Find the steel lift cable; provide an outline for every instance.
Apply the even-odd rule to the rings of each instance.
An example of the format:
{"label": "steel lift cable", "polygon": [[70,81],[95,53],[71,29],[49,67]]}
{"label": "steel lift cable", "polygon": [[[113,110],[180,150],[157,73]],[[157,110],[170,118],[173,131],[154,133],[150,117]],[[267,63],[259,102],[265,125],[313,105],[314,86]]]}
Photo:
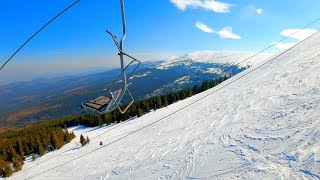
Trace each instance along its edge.
{"label": "steel lift cable", "polygon": [[27,45],[30,41],[42,31],[49,25],[58,18],[75,5],[80,2],[80,0],[76,0],[75,2],[70,5],[54,17],[45,24],[38,30],[29,38],[12,54],[0,68],[0,71],[6,66],[8,62],[12,60],[17,54],[18,53],[19,53],[21,49]]}

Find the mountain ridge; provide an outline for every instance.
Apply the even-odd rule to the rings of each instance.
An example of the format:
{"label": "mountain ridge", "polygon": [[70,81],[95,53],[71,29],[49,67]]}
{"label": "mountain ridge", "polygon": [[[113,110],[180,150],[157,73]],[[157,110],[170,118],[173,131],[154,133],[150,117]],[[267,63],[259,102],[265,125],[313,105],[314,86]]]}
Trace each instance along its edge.
{"label": "mountain ridge", "polygon": [[[92,98],[98,94],[101,94],[116,77],[120,72],[119,68],[103,72],[81,76],[71,76],[48,79],[35,80],[28,82],[16,83],[5,86],[0,86],[0,101],[3,102],[0,106],[0,125],[23,124],[29,121],[34,122],[54,119],[77,114],[82,113],[79,105],[84,101]],[[130,79],[133,83],[129,86],[132,93],[137,100],[167,93],[185,88],[190,88],[197,84],[201,84],[205,80],[218,78],[224,76],[234,75],[246,69],[231,63],[225,64],[214,63],[222,56],[223,52],[219,52],[219,56],[211,56],[210,52],[205,61],[200,58],[196,61],[192,61],[184,56],[175,61],[171,61],[166,69],[158,68],[168,61],[152,61],[143,63],[134,76]],[[228,59],[239,58],[239,52],[234,56],[230,55],[235,53],[230,53],[225,56],[231,56]],[[252,53],[241,52],[243,59],[252,54]],[[212,58],[212,62],[207,62],[210,57]],[[257,56],[257,58],[264,58],[264,56]],[[209,53],[205,50],[204,55]]]}

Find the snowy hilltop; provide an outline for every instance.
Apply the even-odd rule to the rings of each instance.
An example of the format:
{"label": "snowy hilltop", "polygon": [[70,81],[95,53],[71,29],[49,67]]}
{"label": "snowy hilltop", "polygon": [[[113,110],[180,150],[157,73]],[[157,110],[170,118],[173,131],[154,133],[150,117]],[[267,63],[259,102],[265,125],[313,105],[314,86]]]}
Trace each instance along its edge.
{"label": "snowy hilltop", "polygon": [[[165,69],[182,64],[187,64],[193,62],[210,63],[214,64],[227,65],[236,65],[244,67],[253,66],[251,65],[257,64],[272,56],[274,54],[272,53],[261,53],[257,55],[256,54],[258,53],[254,52],[230,51],[212,51],[206,50],[204,51],[197,51],[190,53],[184,55],[179,57],[171,57],[167,59],[166,60],[166,61],[158,65],[158,69]],[[246,60],[249,59],[250,57],[250,60]]]}
{"label": "snowy hilltop", "polygon": [[[320,179],[320,34],[318,33],[292,49],[264,64],[248,69],[217,86],[204,92],[145,115],[139,118],[132,119],[113,126],[93,128],[76,127],[72,129],[78,137],[74,140],[59,150],[50,153],[33,162],[26,162],[24,169],[7,179],[158,179]],[[90,144],[80,148],[79,137],[80,133],[91,138]]]}

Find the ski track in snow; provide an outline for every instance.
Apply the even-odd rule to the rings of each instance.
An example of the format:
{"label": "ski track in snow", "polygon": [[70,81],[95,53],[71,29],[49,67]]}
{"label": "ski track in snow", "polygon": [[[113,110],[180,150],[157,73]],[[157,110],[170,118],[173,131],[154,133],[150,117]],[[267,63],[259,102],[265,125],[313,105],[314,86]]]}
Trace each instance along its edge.
{"label": "ski track in snow", "polygon": [[[26,162],[22,171],[14,174],[10,179],[147,179],[320,179],[320,40],[320,33],[262,67],[226,87],[158,122],[118,141],[114,141],[135,131],[207,95],[237,78],[253,70],[251,68],[228,80],[216,87],[187,99],[137,118],[118,125],[98,128],[85,128],[81,126],[71,128],[77,136],[74,140],[57,151],[51,152],[33,162]],[[81,133],[91,138],[90,144],[81,148],[78,141]],[[92,153],[66,164],[62,164],[97,149],[101,140],[106,146]]]}

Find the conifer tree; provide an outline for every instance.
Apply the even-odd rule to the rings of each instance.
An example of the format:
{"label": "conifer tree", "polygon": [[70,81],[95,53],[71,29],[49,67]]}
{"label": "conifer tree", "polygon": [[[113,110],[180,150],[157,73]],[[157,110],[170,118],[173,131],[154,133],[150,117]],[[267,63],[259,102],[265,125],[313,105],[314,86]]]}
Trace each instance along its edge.
{"label": "conifer tree", "polygon": [[98,125],[100,128],[103,124],[103,121],[101,117],[98,117]]}
{"label": "conifer tree", "polygon": [[165,97],[164,95],[162,99],[163,103],[163,107],[167,107],[169,104],[168,99],[167,101],[167,96],[165,94]]}
{"label": "conifer tree", "polygon": [[188,95],[186,96],[191,97],[193,95],[193,91],[190,89],[188,89]]}
{"label": "conifer tree", "polygon": [[12,175],[13,172],[9,163],[3,160],[0,160],[0,176],[4,177],[8,177]]}
{"label": "conifer tree", "polygon": [[156,98],[156,106],[158,109],[162,107],[162,103],[161,98],[162,97],[158,96]]}
{"label": "conifer tree", "polygon": [[51,136],[52,140],[52,145],[54,149],[59,149],[63,146],[64,142],[63,143],[63,138],[61,139],[59,138],[59,134],[54,131],[53,130]]}
{"label": "conifer tree", "polygon": [[28,155],[31,154],[31,150],[27,142],[27,139],[24,139],[22,142],[23,146],[22,146],[24,151],[24,155]]}
{"label": "conifer tree", "polygon": [[35,161],[36,159],[36,157],[33,153],[32,155],[32,160]]}
{"label": "conifer tree", "polygon": [[110,113],[107,113],[103,115],[105,123],[108,125],[110,125],[112,122],[112,117]]}
{"label": "conifer tree", "polygon": [[8,151],[7,156],[8,154],[7,160],[11,162],[14,160],[12,159],[17,159],[18,157],[16,152],[11,143],[8,145]]}
{"label": "conifer tree", "polygon": [[146,100],[142,100],[141,104],[141,108],[145,111],[143,112],[150,112],[150,106],[149,101]]}
{"label": "conifer tree", "polygon": [[197,85],[196,84],[193,88],[194,95],[195,94],[197,94],[201,92],[201,86]]}
{"label": "conifer tree", "polygon": [[72,140],[75,136],[75,135],[73,131],[72,130],[71,136],[72,134]]}
{"label": "conifer tree", "polygon": [[81,133],[80,138],[80,142],[82,146],[85,146],[86,145],[86,141],[83,135]]}
{"label": "conifer tree", "polygon": [[136,103],[133,103],[130,108],[129,111],[130,116],[135,116],[137,113]]}
{"label": "conifer tree", "polygon": [[185,90],[181,90],[179,94],[180,94],[180,98],[181,100],[186,98],[186,94]]}
{"label": "conifer tree", "polygon": [[101,147],[103,144],[103,142],[101,140],[99,144]]}
{"label": "conifer tree", "polygon": [[30,134],[29,137],[28,141],[31,153],[32,152],[33,152],[36,147],[36,145],[34,137]]}
{"label": "conifer tree", "polygon": [[13,167],[15,171],[20,171],[22,168],[22,163],[17,159],[13,159],[13,163],[12,161],[13,165]]}
{"label": "conifer tree", "polygon": [[168,98],[169,104],[170,104],[174,103],[177,99],[175,94],[174,93],[170,93],[168,94]]}
{"label": "conifer tree", "polygon": [[70,141],[70,135],[68,131],[65,131],[64,134],[64,142],[69,143]]}
{"label": "conifer tree", "polygon": [[138,109],[138,111],[137,116],[140,117],[144,114],[144,111],[142,109]]}
{"label": "conifer tree", "polygon": [[21,160],[25,160],[24,152],[22,143],[20,139],[18,139],[17,144],[17,153]]}
{"label": "conifer tree", "polygon": [[50,136],[50,134],[45,132],[47,131],[45,130],[44,129],[40,136],[43,138],[41,138],[42,140],[42,144],[46,151],[48,149],[51,143]]}
{"label": "conifer tree", "polygon": [[40,144],[42,143],[39,143],[37,148],[37,152],[35,152],[41,156],[43,156],[45,153],[45,151],[42,145]]}

